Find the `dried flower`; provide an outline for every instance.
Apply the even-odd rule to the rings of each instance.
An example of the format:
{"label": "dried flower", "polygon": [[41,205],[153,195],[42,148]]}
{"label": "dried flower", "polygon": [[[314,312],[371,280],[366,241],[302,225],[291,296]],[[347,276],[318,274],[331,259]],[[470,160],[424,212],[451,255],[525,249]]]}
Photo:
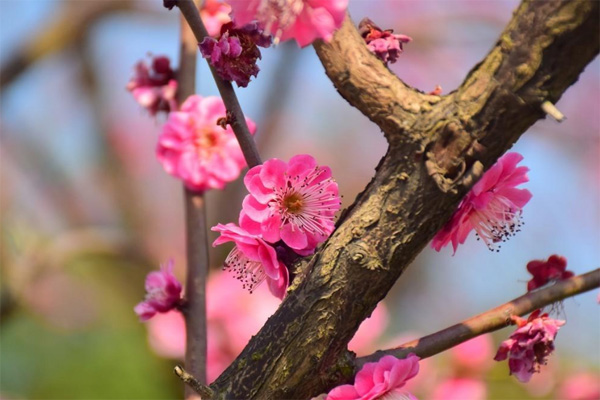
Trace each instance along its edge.
{"label": "dried flower", "polygon": [[169,112],[177,109],[177,105],[175,97],[177,89],[177,82],[175,79],[175,72],[170,66],[170,60],[165,56],[157,56],[153,58],[150,68],[144,61],[139,61],[135,66],[135,74],[126,87],[132,94],[137,102],[149,111],[151,115],[155,115],[160,111]]}
{"label": "dried flower", "polygon": [[182,286],[175,277],[172,272],[173,268],[173,260],[169,260],[167,264],[161,267],[161,271],[154,271],[149,273],[146,278],[145,287],[147,293],[145,300],[136,305],[134,310],[139,317],[141,321],[145,321],[151,318],[157,313],[164,313],[174,309],[180,300]]}
{"label": "dried flower", "polygon": [[567,261],[566,258],[558,255],[551,255],[547,261],[541,260],[536,260],[530,261],[527,265],[527,270],[534,276],[527,284],[527,290],[531,291],[545,285],[550,282],[569,278],[575,275],[574,273],[566,270]]}
{"label": "dried flower", "polygon": [[369,50],[375,54],[379,58],[387,65],[388,62],[395,63],[400,55],[403,51],[403,44],[413,40],[408,36],[400,34],[394,34],[392,29],[383,30],[368,18],[363,18],[359,24],[359,31],[365,40]]}

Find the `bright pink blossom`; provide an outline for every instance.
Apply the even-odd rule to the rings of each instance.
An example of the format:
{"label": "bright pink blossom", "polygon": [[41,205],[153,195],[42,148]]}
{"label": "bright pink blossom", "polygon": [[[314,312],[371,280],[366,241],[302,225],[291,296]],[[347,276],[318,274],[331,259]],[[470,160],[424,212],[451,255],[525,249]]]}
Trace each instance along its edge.
{"label": "bright pink blossom", "polygon": [[164,313],[174,309],[180,300],[182,287],[172,272],[173,268],[173,260],[169,260],[167,264],[161,267],[161,271],[154,271],[149,273],[146,278],[145,285],[147,294],[144,301],[135,306],[134,310],[139,317],[141,321],[145,321],[151,318],[157,313]]}
{"label": "bright pink blossom", "polygon": [[480,379],[466,378],[452,378],[443,381],[436,386],[430,398],[432,400],[487,400],[487,390],[485,382]]}
{"label": "bright pink blossom", "polygon": [[210,229],[222,235],[214,241],[213,246],[228,242],[234,242],[235,246],[225,260],[224,269],[232,271],[237,279],[243,283],[243,287],[251,292],[266,279],[272,294],[279,298],[283,298],[288,285],[288,272],[286,266],[278,260],[276,250],[259,236],[251,234],[234,224],[230,223],[225,225],[220,224]]}
{"label": "bright pink blossom", "polygon": [[534,276],[527,284],[527,290],[530,291],[543,286],[550,282],[569,278],[575,275],[574,273],[566,270],[567,261],[566,258],[558,255],[551,255],[547,261],[541,260],[536,260],[530,261],[527,265],[527,270]]}
{"label": "bright pink blossom", "polygon": [[345,17],[348,0],[288,0],[284,1],[278,0],[230,0],[236,24],[241,25],[255,21],[264,29],[265,34],[275,36],[275,42],[295,39],[302,48],[319,38],[330,42],[334,31],[340,28]]}
{"label": "bright pink blossom", "polygon": [[[208,189],[223,189],[227,183],[236,179],[246,164],[241,150],[234,134],[230,126],[224,129],[218,124],[218,119],[226,117],[226,109],[222,100],[217,97],[203,97],[196,95],[192,95],[183,104],[179,112],[170,112],[168,120],[161,131],[156,150],[158,159],[165,171],[174,176],[180,178],[189,189],[199,191],[204,191]],[[253,121],[246,119],[250,132],[254,133],[256,128]]]}
{"label": "bright pink blossom", "polygon": [[151,115],[155,115],[160,111],[168,112],[177,109],[177,105],[175,97],[177,89],[177,82],[175,79],[175,72],[170,66],[170,60],[165,56],[157,56],[153,58],[150,68],[144,61],[139,61],[135,66],[135,74],[126,87],[132,94],[137,102],[149,111]]}
{"label": "bright pink blossom", "polygon": [[355,381],[353,385],[343,385],[335,388],[328,393],[326,400],[371,400],[388,398],[389,399],[416,399],[413,395],[400,389],[405,385],[406,381],[416,376],[419,370],[419,358],[412,353],[405,359],[398,359],[392,356],[384,356],[378,362],[366,363],[360,371],[355,375]]}
{"label": "bright pink blossom", "polygon": [[497,361],[501,361],[507,358],[511,375],[514,374],[520,382],[527,382],[535,372],[539,372],[540,365],[545,364],[547,357],[551,354],[554,349],[554,340],[560,327],[566,323],[564,321],[548,318],[548,314],[541,314],[541,310],[536,310],[531,314],[527,320],[516,316],[512,317],[513,321],[518,325],[518,329],[511,334],[510,338],[502,342],[494,359]]}
{"label": "bright pink blossom", "polygon": [[249,170],[244,179],[245,184],[250,193],[243,201],[243,209],[240,215],[240,224],[245,230],[258,235],[262,235],[263,239],[271,243],[275,243],[281,240],[298,254],[303,255],[312,254],[317,245],[327,239],[334,229],[334,216],[340,207],[340,198],[338,194],[338,186],[331,176],[331,171],[329,167],[317,165],[315,159],[308,155],[299,155],[291,158],[288,163],[278,159],[272,159]]}
{"label": "bright pink blossom", "polygon": [[210,36],[217,36],[220,32],[223,25],[231,21],[229,14],[231,11],[231,6],[227,3],[216,0],[203,0],[200,12],[202,20]]}
{"label": "bright pink blossom", "polygon": [[520,154],[513,152],[504,155],[493,165],[473,187],[459,205],[448,223],[434,237],[431,245],[437,251],[451,242],[455,253],[459,244],[464,243],[471,230],[475,230],[478,237],[487,245],[489,249],[499,251],[497,244],[506,240],[520,230],[522,209],[532,197],[531,193],[525,189],[517,189],[516,186],[528,181],[527,172],[529,168],[516,166],[523,158]]}
{"label": "bright pink blossom", "polygon": [[394,34],[392,29],[383,30],[368,18],[363,18],[359,24],[359,31],[364,39],[370,51],[373,53],[387,65],[388,62],[395,63],[400,55],[403,51],[403,44],[413,40],[408,36],[400,34]]}

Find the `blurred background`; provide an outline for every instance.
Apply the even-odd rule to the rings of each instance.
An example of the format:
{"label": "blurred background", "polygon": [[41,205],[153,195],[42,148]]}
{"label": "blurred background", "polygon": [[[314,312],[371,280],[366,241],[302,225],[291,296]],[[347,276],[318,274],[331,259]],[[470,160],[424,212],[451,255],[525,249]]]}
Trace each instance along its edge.
{"label": "blurred background", "polygon": [[[167,55],[177,64],[179,12],[163,9],[161,1],[5,1],[0,1],[1,256],[0,399],[140,399],[181,398],[182,387],[171,371],[183,352],[181,319],[176,315],[165,315],[143,325],[132,309],[143,298],[145,273],[174,257],[178,277],[183,278],[184,244],[182,184],[164,172],[154,157],[155,143],[165,116],[150,117],[125,89],[137,61],[152,55]],[[556,105],[568,117],[561,125],[552,120],[538,121],[513,148],[525,156],[523,163],[530,168],[528,188],[534,196],[524,210],[525,229],[494,254],[472,236],[453,256],[449,247],[437,253],[428,248],[413,262],[352,348],[362,354],[435,331],[523,294],[529,277],[525,267],[528,261],[559,254],[568,258],[568,268],[578,274],[600,267],[600,92],[599,63],[596,59]],[[293,43],[285,43],[263,51],[260,76],[238,92],[243,109],[258,125],[257,139],[263,159],[309,153],[332,169],[347,206],[367,184],[387,147],[381,131],[338,95],[311,47],[300,49]],[[567,300],[555,308],[554,317],[568,321],[556,339],[557,350],[540,376],[524,386],[508,375],[507,363],[490,362],[498,345],[512,330],[506,329],[423,363],[422,371],[412,388],[419,398],[459,398],[520,399],[600,399],[600,316],[595,291]],[[366,15],[384,29],[390,28],[414,38],[392,70],[407,83],[427,93],[440,84],[445,95],[458,86],[471,68],[489,51],[519,3],[515,1],[450,1],[350,0],[350,11],[356,23]],[[274,298],[259,293],[251,296],[218,271],[229,248],[212,249],[211,266],[215,272],[209,284],[209,379],[214,379],[278,305]],[[208,192],[209,225],[236,221],[245,189],[238,181],[222,191]],[[204,61],[199,59],[197,92],[203,96],[218,94]]]}

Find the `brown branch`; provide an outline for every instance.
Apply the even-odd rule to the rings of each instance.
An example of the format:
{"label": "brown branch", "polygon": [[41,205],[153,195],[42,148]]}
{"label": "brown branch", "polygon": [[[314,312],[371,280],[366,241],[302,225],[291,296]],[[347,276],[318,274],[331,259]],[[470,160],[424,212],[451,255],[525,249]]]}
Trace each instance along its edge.
{"label": "brown branch", "polygon": [[202,400],[208,400],[213,398],[214,392],[207,386],[201,383],[192,375],[188,373],[185,369],[178,365],[174,369],[174,373],[189,387],[196,393],[200,395]]}
{"label": "brown branch", "polygon": [[[209,259],[206,215],[204,193],[190,191],[184,187],[187,270],[186,271],[185,301],[183,311],[186,329],[186,342],[185,365],[191,375],[195,377],[198,383],[202,384],[206,382],[207,343],[206,298],[206,284],[208,273]],[[194,36],[184,18],[181,17],[181,32],[180,59],[177,78],[178,82],[177,100],[180,105],[191,95],[195,93],[196,75],[197,44]],[[185,388],[185,398],[189,400],[197,397],[189,383]]]}
{"label": "brown branch", "polygon": [[[243,112],[231,83],[222,79],[209,62],[208,64],[222,99],[230,116],[229,121],[239,143],[249,168],[261,164],[262,162],[255,143],[249,131]],[[197,42],[200,43],[205,37],[209,36],[200,17],[197,6],[190,0],[178,0],[176,4],[185,18],[195,36]]]}
{"label": "brown branch", "polygon": [[600,268],[596,270],[558,282],[549,287],[528,293],[500,306],[468,319],[460,323],[419,339],[408,342],[394,349],[382,350],[356,360],[357,369],[362,367],[365,363],[376,361],[385,355],[392,355],[398,358],[405,358],[409,353],[413,353],[422,358],[430,357],[480,335],[501,329],[511,324],[511,316],[522,316],[535,310],[557,302],[564,299],[592,290],[600,286]]}
{"label": "brown branch", "polygon": [[296,282],[279,308],[234,362],[211,386],[220,396],[235,398],[309,398],[351,379],[354,368],[353,355],[347,351],[347,345],[361,323],[387,293],[402,273],[448,219],[464,195],[482,172],[484,166],[489,166],[537,120],[545,116],[539,105],[546,100],[555,103],[598,52],[599,2],[586,0],[550,1],[525,1],[517,11],[498,42],[487,56],[469,75],[462,86],[451,95],[431,99],[406,87],[389,72],[372,65],[376,58],[369,54],[361,38],[350,30],[348,21],[329,43],[317,44],[317,51],[340,94],[380,126],[390,143],[388,152],[379,165],[375,176],[350,209],[344,212],[334,233],[310,260],[306,274],[300,282]]}

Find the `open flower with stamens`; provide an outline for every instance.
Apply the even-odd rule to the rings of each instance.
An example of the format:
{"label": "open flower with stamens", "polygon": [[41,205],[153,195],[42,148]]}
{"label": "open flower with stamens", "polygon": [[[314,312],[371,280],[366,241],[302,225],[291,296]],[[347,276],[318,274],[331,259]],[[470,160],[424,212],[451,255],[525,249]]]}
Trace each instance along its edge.
{"label": "open flower with stamens", "polygon": [[528,181],[527,173],[529,169],[523,166],[517,167],[517,165],[523,158],[519,153],[512,152],[504,155],[493,165],[473,187],[459,205],[448,223],[434,237],[431,245],[437,251],[451,242],[455,252],[459,244],[464,243],[471,230],[475,230],[477,235],[487,246],[491,251],[499,251],[498,243],[503,242],[520,230],[522,209],[533,196],[527,189],[517,189],[516,186]]}
{"label": "open flower with stamens", "polygon": [[268,242],[275,243],[281,240],[298,254],[303,255],[312,254],[317,245],[325,240],[334,229],[334,216],[341,206],[337,183],[333,180],[329,167],[317,165],[315,159],[308,155],[298,155],[291,158],[288,163],[278,159],[272,159],[249,170],[243,181],[250,193],[244,200],[240,217],[240,225],[249,232],[260,235]]}
{"label": "open flower with stamens", "polygon": [[235,246],[225,260],[224,269],[232,271],[235,278],[240,280],[245,288],[251,292],[259,285],[266,280],[272,294],[279,298],[283,298],[288,285],[288,272],[286,267],[278,260],[276,250],[259,236],[251,234],[232,223],[224,225],[220,224],[210,229],[220,233],[220,237],[213,242],[213,246],[228,242],[234,242]]}
{"label": "open flower with stamens", "polygon": [[[208,189],[223,189],[227,183],[236,179],[246,164],[243,154],[236,138],[230,126],[225,129],[219,125],[219,120],[226,117],[226,108],[222,100],[217,97],[203,97],[196,95],[192,95],[182,105],[180,111],[169,113],[169,117],[161,132],[156,149],[157,157],[165,170],[170,174],[183,180],[187,188],[197,191],[204,191]],[[246,118],[250,132],[254,133],[256,128],[254,122]]]}
{"label": "open flower with stamens", "polygon": [[345,17],[348,0],[231,0],[227,2],[231,5],[235,23],[240,26],[255,21],[263,28],[266,35],[273,35],[275,43],[294,38],[301,47],[307,46],[315,40],[319,38],[330,42],[334,31],[340,28]]}

